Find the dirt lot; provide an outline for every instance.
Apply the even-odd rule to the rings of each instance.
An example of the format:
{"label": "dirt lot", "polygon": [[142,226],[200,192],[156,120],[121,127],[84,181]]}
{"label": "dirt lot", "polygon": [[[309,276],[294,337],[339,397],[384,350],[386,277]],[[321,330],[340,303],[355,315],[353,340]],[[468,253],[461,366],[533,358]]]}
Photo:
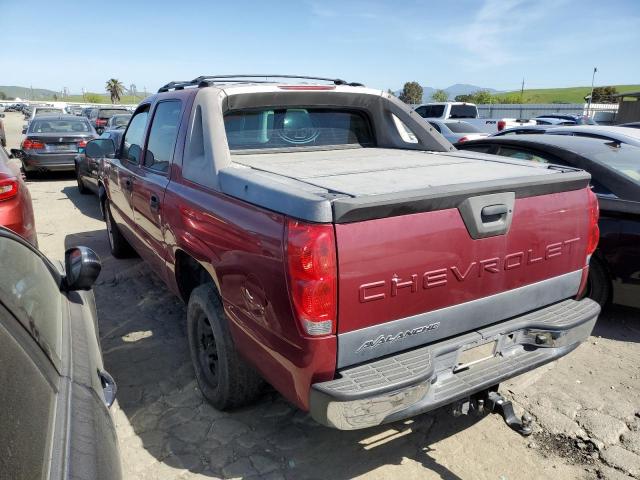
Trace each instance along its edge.
{"label": "dirt lot", "polygon": [[[615,307],[604,312],[591,339],[564,359],[501,386],[501,391],[515,401],[520,414],[525,408],[535,419],[535,434],[525,439],[510,430],[498,416],[453,418],[446,409],[408,421],[362,431],[339,432],[316,425],[307,415],[286,403],[276,392],[267,391],[255,406],[230,413],[220,413],[201,400],[191,371],[184,330],[185,308],[138,259],[116,260],[110,256],[96,197],[79,195],[72,175],[43,178],[29,183],[34,205],[41,249],[50,257],[62,258],[65,247],[86,244],[100,254],[104,268],[95,288],[106,367],[119,383],[118,401],[112,410],[116,421],[126,479],[284,478],[289,479],[501,479],[607,479],[640,478],[640,312]],[[6,119],[9,147],[18,144],[22,116],[8,114]]]}

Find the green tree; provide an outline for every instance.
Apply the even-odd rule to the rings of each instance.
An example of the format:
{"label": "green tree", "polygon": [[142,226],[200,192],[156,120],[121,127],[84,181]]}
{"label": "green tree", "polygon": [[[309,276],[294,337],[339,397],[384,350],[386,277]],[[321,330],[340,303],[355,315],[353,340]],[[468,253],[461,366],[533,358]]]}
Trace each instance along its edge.
{"label": "green tree", "polygon": [[604,86],[602,87],[594,87],[593,92],[592,103],[617,103],[617,99],[612,96],[618,93],[616,88],[612,86]]}
{"label": "green tree", "polygon": [[395,96],[395,94],[391,89],[387,89],[387,93],[390,95]]}
{"label": "green tree", "polygon": [[487,90],[479,90],[472,95],[473,99],[473,103],[480,104],[487,104],[494,103],[493,95]]}
{"label": "green tree", "polygon": [[504,96],[494,95],[493,98],[493,103],[510,104],[518,104],[522,103],[521,101],[520,94],[510,94],[508,95],[502,95]]}
{"label": "green tree", "polygon": [[2,91],[0,91],[0,100],[6,100],[7,98],[6,94]]}
{"label": "green tree", "polygon": [[418,82],[413,81],[411,82],[406,82],[400,95],[399,99],[405,103],[410,104],[417,104],[422,103],[423,89]]}
{"label": "green tree", "polygon": [[455,96],[454,100],[457,102],[473,103],[474,99],[472,94],[463,94]]}
{"label": "green tree", "polygon": [[118,102],[124,94],[125,90],[124,84],[117,79],[111,78],[106,83],[106,90],[109,94],[111,99],[112,104]]}
{"label": "green tree", "polygon": [[105,99],[100,95],[96,93],[86,93],[84,97],[85,101],[88,103],[102,103]]}
{"label": "green tree", "polygon": [[431,97],[432,101],[437,102],[444,102],[448,101],[449,97],[447,92],[445,90],[439,89],[433,93]]}

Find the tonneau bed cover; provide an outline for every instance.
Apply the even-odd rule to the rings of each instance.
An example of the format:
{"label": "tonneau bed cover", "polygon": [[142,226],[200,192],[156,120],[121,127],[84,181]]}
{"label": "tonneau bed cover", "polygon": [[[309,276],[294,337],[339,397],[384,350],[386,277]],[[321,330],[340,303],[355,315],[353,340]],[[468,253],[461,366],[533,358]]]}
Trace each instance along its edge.
{"label": "tonneau bed cover", "polygon": [[223,192],[263,207],[308,221],[342,223],[453,207],[470,195],[508,191],[515,191],[517,198],[578,189],[586,186],[590,177],[584,172],[531,162],[508,159],[491,155],[462,152],[445,153],[381,148],[342,148],[344,149],[266,153],[234,154],[232,166],[220,170],[220,184]]}

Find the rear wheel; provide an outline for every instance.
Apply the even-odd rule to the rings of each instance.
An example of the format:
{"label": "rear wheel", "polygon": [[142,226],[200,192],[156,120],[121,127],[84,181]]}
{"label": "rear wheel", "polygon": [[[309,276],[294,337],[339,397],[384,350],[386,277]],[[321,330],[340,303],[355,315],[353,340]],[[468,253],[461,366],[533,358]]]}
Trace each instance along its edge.
{"label": "rear wheel", "polygon": [[212,283],[208,283],[195,288],[191,294],[188,303],[187,324],[189,347],[197,381],[204,397],[217,409],[224,410],[249,404],[258,396],[264,380],[239,356],[232,338],[221,301]]}
{"label": "rear wheel", "polygon": [[604,307],[611,295],[611,283],[605,267],[603,263],[595,257],[592,257],[589,266],[589,272],[586,290],[586,296],[597,302]]}
{"label": "rear wheel", "polygon": [[112,217],[108,200],[105,200],[103,207],[106,226],[108,238],[112,255],[116,258],[125,258],[130,256],[133,254],[133,250],[131,246],[128,242],[122,235],[117,225]]}

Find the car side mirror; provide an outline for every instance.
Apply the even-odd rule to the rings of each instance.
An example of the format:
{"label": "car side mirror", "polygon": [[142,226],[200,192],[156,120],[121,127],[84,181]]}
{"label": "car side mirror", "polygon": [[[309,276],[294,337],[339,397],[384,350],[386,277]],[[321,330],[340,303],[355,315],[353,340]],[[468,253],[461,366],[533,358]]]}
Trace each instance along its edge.
{"label": "car side mirror", "polygon": [[24,152],[20,149],[11,149],[10,152],[13,158],[17,158],[18,159],[23,158],[24,154]]}
{"label": "car side mirror", "polygon": [[101,270],[101,263],[99,257],[94,251],[87,247],[80,246],[68,249],[65,253],[65,270],[66,274],[65,281],[66,291],[86,290],[90,290],[95,282]]}
{"label": "car side mirror", "polygon": [[112,139],[106,138],[99,138],[89,141],[85,148],[85,156],[92,159],[107,158],[115,158],[115,145]]}
{"label": "car side mirror", "polygon": [[27,128],[25,125],[22,129],[22,133],[23,135],[27,133]]}

